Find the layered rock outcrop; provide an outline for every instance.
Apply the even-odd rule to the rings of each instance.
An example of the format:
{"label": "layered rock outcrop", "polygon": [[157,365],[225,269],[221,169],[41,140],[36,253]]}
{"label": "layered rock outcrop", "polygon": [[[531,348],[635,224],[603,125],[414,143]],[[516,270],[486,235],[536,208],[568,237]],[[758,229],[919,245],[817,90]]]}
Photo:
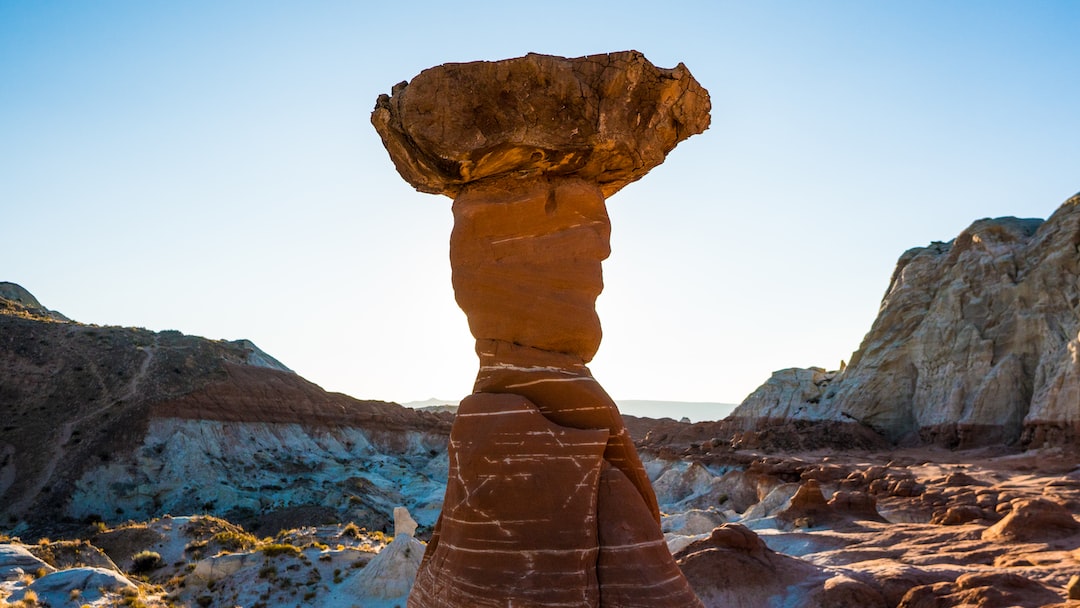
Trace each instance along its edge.
{"label": "layered rock outcrop", "polygon": [[901,256],[874,324],[846,369],[834,373],[820,369],[779,371],[731,415],[750,427],[765,419],[849,421],[870,427],[895,442],[930,442],[956,447],[1009,443],[1026,446],[1067,445],[1080,435],[1080,195],[1066,201],[1048,220],[1007,218],[978,220],[952,241],[909,250]]}
{"label": "layered rock outcrop", "polygon": [[504,61],[451,64],[431,68],[380,98],[371,118],[401,176],[420,191],[452,196],[455,222],[450,253],[456,299],[468,317],[481,365],[472,396],[463,401],[451,435],[449,481],[443,510],[408,603],[411,608],[521,605],[538,606],[699,606],[664,543],[655,496],[617,408],[586,367],[599,347],[601,331],[594,303],[603,286],[600,264],[610,253],[606,198],[658,165],[678,142],[708,128],[709,96],[684,66],[659,70],[635,51],[570,59],[534,54]]}
{"label": "layered rock outcrop", "polygon": [[407,500],[428,535],[440,508],[450,416],[410,410],[391,403],[359,400],[324,390],[289,370],[247,340],[216,341],[169,331],[156,333],[144,329],[83,325],[46,309],[21,286],[0,283],[0,474],[0,521],[16,534],[61,535],[85,518],[113,521],[175,513],[205,512],[226,515],[258,529],[263,521],[287,522],[292,510],[330,520],[348,518],[372,529],[389,529],[388,511]]}

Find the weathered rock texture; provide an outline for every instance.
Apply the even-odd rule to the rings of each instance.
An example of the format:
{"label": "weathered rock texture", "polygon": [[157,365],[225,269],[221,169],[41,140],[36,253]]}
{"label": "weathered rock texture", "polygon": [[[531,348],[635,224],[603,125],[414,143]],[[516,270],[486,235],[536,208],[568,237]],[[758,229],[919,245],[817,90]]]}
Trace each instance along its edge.
{"label": "weathered rock texture", "polygon": [[708,95],[682,64],[672,69],[658,69],[635,50],[572,59],[536,54],[510,60],[442,65],[423,71],[411,81],[394,86],[391,96],[381,96],[371,118],[401,175],[419,191],[456,196],[463,186],[493,176],[522,173],[577,176],[600,187],[607,197],[659,165],[678,142],[708,128],[710,104]]}
{"label": "weathered rock texture", "polygon": [[901,256],[873,326],[845,370],[832,373],[819,369],[779,371],[731,415],[751,425],[763,419],[844,420],[868,426],[894,441],[924,441],[957,447],[1013,442],[1026,447],[1068,444],[1080,437],[1080,253],[1080,196],[1074,196],[1047,220],[1007,218],[978,220],[952,241],[909,250]]}
{"label": "weathered rock texture", "polygon": [[616,406],[584,366],[598,350],[602,334],[594,303],[602,288],[601,262],[609,255],[609,222],[604,199],[659,165],[678,142],[708,128],[710,103],[707,93],[682,65],[670,70],[656,68],[640,54],[634,51],[571,59],[533,54],[505,61],[450,64],[429,69],[380,98],[371,118],[400,174],[419,191],[452,196],[455,224],[449,246],[456,299],[468,317],[481,367],[472,396],[463,401],[451,436],[449,481],[442,515],[417,577],[409,607],[543,606],[680,607],[700,605],[663,543],[655,494]]}

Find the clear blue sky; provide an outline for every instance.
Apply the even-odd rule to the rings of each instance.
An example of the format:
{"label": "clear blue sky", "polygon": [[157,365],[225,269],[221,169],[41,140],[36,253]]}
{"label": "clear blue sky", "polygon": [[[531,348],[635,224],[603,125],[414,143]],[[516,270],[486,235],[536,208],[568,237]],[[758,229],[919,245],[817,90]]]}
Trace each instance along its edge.
{"label": "clear blue sky", "polygon": [[416,193],[397,175],[368,120],[376,97],[427,67],[446,62],[504,59],[532,51],[570,56],[636,48],[662,68],[683,61],[713,95],[713,128],[679,146],[662,166],[608,201],[614,232],[599,309],[606,336],[591,369],[615,398],[738,402],[778,368],[817,365],[833,368],[852,354],[870,325],[896,260],[906,248],[952,238],[975,219],[992,216],[1046,217],[1080,185],[1080,2],[543,2],[64,2],[0,0],[0,279],[20,283],[47,305],[81,322],[177,330],[213,338],[247,338],[323,387],[360,397],[404,401],[468,394],[477,365],[464,317],[453,301],[449,277],[450,199]]}

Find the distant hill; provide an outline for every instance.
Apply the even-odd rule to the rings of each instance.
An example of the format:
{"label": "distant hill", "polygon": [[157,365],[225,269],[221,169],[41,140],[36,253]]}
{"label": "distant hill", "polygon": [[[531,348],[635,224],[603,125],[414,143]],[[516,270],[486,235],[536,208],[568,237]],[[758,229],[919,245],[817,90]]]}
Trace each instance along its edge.
{"label": "distant hill", "polygon": [[[692,422],[717,421],[727,417],[738,405],[715,402],[694,402],[647,400],[616,400],[621,413],[637,417],[657,419],[666,418],[677,420],[687,418]],[[458,405],[458,400],[431,398],[426,400],[403,403],[405,407],[430,411],[451,411]]]}
{"label": "distant hill", "polygon": [[618,407],[622,413],[639,417],[644,417],[657,419],[664,418],[671,418],[675,420],[687,418],[692,422],[715,421],[725,419],[739,404],[733,404],[714,402],[692,402],[649,400],[617,400]]}

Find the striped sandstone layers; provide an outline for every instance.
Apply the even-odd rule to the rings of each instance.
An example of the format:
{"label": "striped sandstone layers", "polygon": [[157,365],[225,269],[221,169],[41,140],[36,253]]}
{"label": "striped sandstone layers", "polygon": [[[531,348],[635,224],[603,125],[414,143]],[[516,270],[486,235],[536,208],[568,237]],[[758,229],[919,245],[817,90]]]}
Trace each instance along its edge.
{"label": "striped sandstone layers", "polygon": [[606,198],[658,165],[677,143],[708,128],[709,96],[682,65],[670,70],[656,68],[639,53],[631,51],[571,59],[535,54],[505,61],[450,64],[427,70],[380,99],[371,118],[400,174],[419,191],[453,196],[455,224],[450,245],[455,295],[467,316],[481,364],[473,395],[463,401],[451,433],[449,481],[441,516],[422,563],[409,603],[410,608],[537,606],[684,608],[700,605],[663,542],[656,498],[617,408],[586,367],[600,345],[601,331],[594,303],[603,288],[601,262],[610,254]]}

